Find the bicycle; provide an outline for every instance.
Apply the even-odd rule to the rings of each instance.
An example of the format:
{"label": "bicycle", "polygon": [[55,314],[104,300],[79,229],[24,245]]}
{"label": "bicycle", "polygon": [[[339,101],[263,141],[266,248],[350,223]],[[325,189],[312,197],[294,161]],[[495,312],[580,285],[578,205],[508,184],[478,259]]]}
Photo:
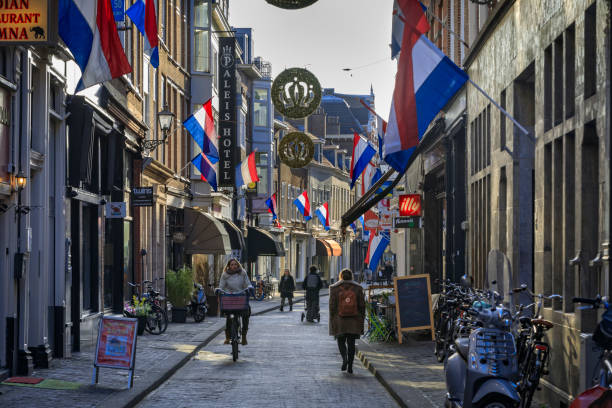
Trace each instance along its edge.
{"label": "bicycle", "polygon": [[542,319],[541,312],[544,300],[562,299],[562,296],[555,294],[547,296],[540,294],[534,294],[528,289],[526,285],[522,285],[521,287],[513,290],[514,294],[526,291],[533,298],[537,298],[537,301],[524,307],[520,307],[519,313],[531,307],[536,307],[534,318],[522,317],[519,320],[521,327],[518,338],[517,344],[520,378],[517,384],[517,390],[521,397],[520,408],[530,408],[533,396],[538,388],[541,377],[548,374],[548,364],[550,353],[550,348],[548,343],[544,339],[544,333],[555,326],[552,322]]}
{"label": "bicycle", "polygon": [[[165,305],[162,303],[165,299],[159,292],[153,288],[153,283],[164,279],[162,278],[154,279],[154,282],[147,280],[143,281],[140,285],[130,282],[127,283],[136,291],[135,295],[139,300],[144,299],[145,302],[150,305],[150,310],[146,318],[145,330],[151,334],[156,335],[160,335],[166,331],[168,324],[168,318]],[[139,287],[146,284],[147,286],[146,292],[141,297]],[[124,310],[124,314],[129,317],[134,317],[128,312]]]}
{"label": "bicycle", "polygon": [[229,325],[230,343],[232,347],[232,357],[234,362],[238,359],[239,349],[239,345],[241,341],[241,319],[242,313],[248,313],[249,305],[250,290],[246,289],[237,293],[229,293],[217,288],[215,292],[219,297],[219,301],[221,313],[229,317],[230,321]]}
{"label": "bicycle", "polygon": [[265,280],[262,279],[252,283],[255,289],[252,294],[253,299],[257,301],[261,301],[267,298],[271,299],[274,295],[275,288],[273,283],[271,283],[269,277]]}

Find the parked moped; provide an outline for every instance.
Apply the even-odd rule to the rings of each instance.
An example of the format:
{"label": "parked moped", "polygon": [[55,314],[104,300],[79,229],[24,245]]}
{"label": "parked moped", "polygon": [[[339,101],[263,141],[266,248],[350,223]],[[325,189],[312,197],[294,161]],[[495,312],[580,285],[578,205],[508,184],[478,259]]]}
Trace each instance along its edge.
{"label": "parked moped", "polygon": [[202,322],[206,316],[207,310],[206,296],[202,285],[194,282],[194,292],[190,302],[188,306],[188,311],[193,317],[196,322]]}

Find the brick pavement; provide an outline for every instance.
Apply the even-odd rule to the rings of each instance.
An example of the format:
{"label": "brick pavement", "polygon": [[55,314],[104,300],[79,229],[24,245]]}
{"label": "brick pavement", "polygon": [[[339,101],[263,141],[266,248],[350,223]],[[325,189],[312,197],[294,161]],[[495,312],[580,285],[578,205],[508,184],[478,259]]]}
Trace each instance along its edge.
{"label": "brick pavement", "polygon": [[[186,324],[171,323],[164,334],[157,336],[146,334],[138,337],[134,386],[131,390],[127,390],[127,371],[101,368],[100,372],[99,385],[91,386],[94,348],[76,353],[69,359],[57,359],[52,361],[52,368],[35,370],[32,377],[50,378],[80,383],[79,390],[54,390],[15,386],[0,385],[0,406],[25,408],[32,407],[40,408],[105,407],[117,408],[127,406],[132,406],[145,396],[149,391],[159,385],[181,366],[188,362],[193,355],[224,329],[225,319],[207,316],[204,322],[196,324],[189,318]],[[251,302],[252,310],[254,314],[276,309],[280,306],[277,298],[260,302]],[[301,299],[302,293],[296,292],[296,300]]]}
{"label": "brick pavement", "polygon": [[358,355],[364,364],[379,380],[402,407],[418,408],[443,407],[445,399],[446,390],[443,364],[438,363],[433,353],[434,347],[430,340],[416,340],[415,337],[410,337],[401,345],[394,343],[368,343],[362,340],[357,342]]}
{"label": "brick pavement", "polygon": [[293,312],[275,312],[251,319],[249,334],[249,345],[242,347],[239,359],[235,364],[230,356],[231,346],[223,344],[223,335],[219,336],[204,349],[198,352],[195,358],[174,374],[169,380],[143,400],[138,407],[170,408],[203,407],[251,407],[264,406],[287,407],[382,407],[396,407],[397,404],[375,378],[356,359],[353,375],[340,371],[341,360],[334,339],[328,335],[328,297],[321,297],[321,323],[300,323],[300,316],[303,304],[296,304]]}

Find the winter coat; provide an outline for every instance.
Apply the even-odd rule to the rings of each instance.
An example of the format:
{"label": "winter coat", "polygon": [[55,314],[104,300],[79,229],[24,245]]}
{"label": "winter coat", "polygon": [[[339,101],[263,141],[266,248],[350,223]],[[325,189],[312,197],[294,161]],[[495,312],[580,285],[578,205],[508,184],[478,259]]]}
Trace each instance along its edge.
{"label": "winter coat", "polygon": [[279,283],[279,290],[282,298],[283,297],[287,298],[291,298],[293,297],[293,293],[295,290],[295,283],[294,279],[291,275],[287,276],[283,275]]}
{"label": "winter coat", "polygon": [[[317,292],[323,287],[323,283],[318,273],[309,273],[306,277],[303,282],[303,289],[309,291],[317,291]],[[309,278],[314,279],[315,279],[316,276],[317,284],[316,282],[316,287],[310,287],[306,286],[308,285]]]}
{"label": "winter coat", "polygon": [[248,288],[252,285],[245,270],[243,269],[233,274],[224,271],[220,279],[219,288],[226,292],[232,293],[236,293]]}
{"label": "winter coat", "polygon": [[[336,336],[343,334],[349,334],[360,335],[364,333],[364,321],[366,312],[365,305],[365,297],[363,287],[353,280],[341,280],[330,286],[329,307],[329,335]],[[342,317],[338,315],[340,290],[345,290],[349,289],[355,292],[357,300],[357,307],[359,315],[347,317]]]}

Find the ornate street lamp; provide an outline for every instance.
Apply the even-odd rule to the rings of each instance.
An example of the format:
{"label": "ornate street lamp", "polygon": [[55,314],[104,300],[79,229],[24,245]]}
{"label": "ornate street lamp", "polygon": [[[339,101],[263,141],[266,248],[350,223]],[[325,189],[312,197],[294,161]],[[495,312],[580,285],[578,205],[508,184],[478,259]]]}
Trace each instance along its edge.
{"label": "ornate street lamp", "polygon": [[27,179],[23,171],[19,171],[19,172],[15,178],[15,180],[17,187],[18,191],[22,191],[25,187],[27,183]]}
{"label": "ornate street lamp", "polygon": [[162,132],[163,137],[160,139],[147,140],[143,141],[143,150],[150,152],[157,148],[160,145],[165,143],[168,136],[168,133],[172,126],[175,114],[169,111],[167,104],[164,104],[163,110],[158,113],[157,116],[160,128]]}
{"label": "ornate street lamp", "polygon": [[281,8],[288,9],[298,9],[306,7],[313,4],[318,0],[266,0],[268,3]]}

